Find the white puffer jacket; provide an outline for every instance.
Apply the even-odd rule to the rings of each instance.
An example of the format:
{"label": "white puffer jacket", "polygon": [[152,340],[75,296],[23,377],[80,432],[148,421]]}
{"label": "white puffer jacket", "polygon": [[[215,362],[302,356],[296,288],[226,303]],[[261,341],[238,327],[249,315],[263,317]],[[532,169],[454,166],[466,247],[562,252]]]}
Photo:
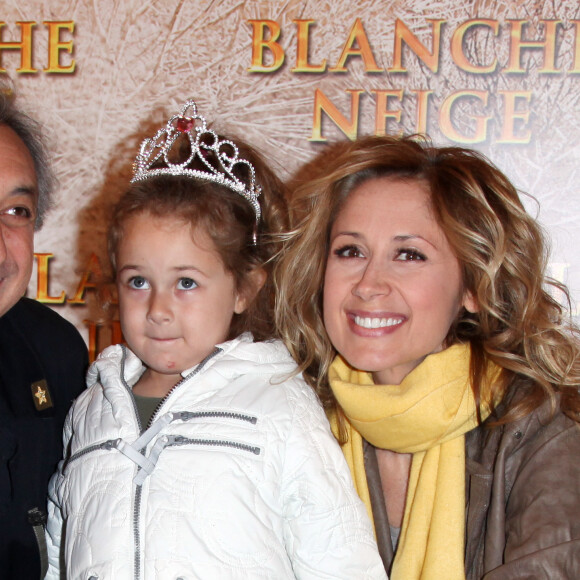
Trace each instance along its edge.
{"label": "white puffer jacket", "polygon": [[141,430],[131,389],[144,370],[139,358],[121,345],[107,348],[89,370],[88,389],[75,401],[64,428],[65,457],[51,482],[47,533],[50,565],[47,579],[59,579],[59,552],[69,580],[194,580],[317,578],[354,580],[386,578],[367,515],[352,486],[348,468],[315,395],[300,377],[287,378],[295,367],[282,343],[253,343],[250,335],[219,345],[214,354],[188,373],[163,401],[145,431]]}

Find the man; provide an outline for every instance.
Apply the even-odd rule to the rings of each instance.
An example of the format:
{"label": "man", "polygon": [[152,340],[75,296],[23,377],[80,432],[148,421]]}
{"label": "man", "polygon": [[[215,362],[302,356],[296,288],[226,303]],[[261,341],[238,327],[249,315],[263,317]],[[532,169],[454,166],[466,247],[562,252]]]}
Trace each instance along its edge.
{"label": "man", "polygon": [[36,580],[44,575],[44,531],[47,484],[62,454],[61,432],[66,414],[72,401],[82,391],[87,363],[87,352],[84,342],[74,327],[50,309],[34,301],[23,297],[32,272],[34,231],[41,227],[45,213],[49,206],[53,181],[36,124],[16,109],[7,92],[0,87],[0,575],[1,579]]}

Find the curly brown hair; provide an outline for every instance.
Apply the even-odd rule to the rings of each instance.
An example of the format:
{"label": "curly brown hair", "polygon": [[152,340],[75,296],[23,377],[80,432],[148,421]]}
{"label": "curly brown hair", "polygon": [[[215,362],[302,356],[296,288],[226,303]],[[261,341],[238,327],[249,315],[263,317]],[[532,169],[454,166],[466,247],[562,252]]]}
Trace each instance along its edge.
{"label": "curly brown hair", "polygon": [[[274,286],[271,273],[280,247],[280,234],[288,228],[288,216],[284,186],[259,153],[240,139],[220,136],[220,140],[228,140],[236,144],[241,158],[248,160],[254,166],[257,183],[261,186],[260,203],[262,215],[257,228],[254,210],[245,198],[223,185],[201,179],[184,176],[156,176],[133,184],[115,206],[109,231],[108,242],[109,255],[112,266],[115,272],[117,250],[124,234],[124,224],[131,216],[142,214],[182,221],[194,227],[203,227],[213,242],[226,270],[234,276],[237,291],[251,293],[252,272],[261,267],[267,274],[266,281],[244,312],[234,315],[228,338],[233,338],[245,331],[252,331],[255,340],[265,340],[277,336],[274,320]],[[190,166],[197,169],[195,159]],[[212,162],[208,154],[206,161]]]}
{"label": "curly brown hair", "polygon": [[327,380],[327,371],[336,353],[324,328],[322,313],[322,291],[331,228],[347,195],[363,183],[372,179],[390,176],[397,179],[420,181],[428,186],[433,212],[461,264],[464,286],[477,301],[478,311],[472,314],[463,308],[449,332],[446,344],[469,343],[471,348],[471,382],[479,410],[482,377],[488,360],[503,368],[493,394],[496,402],[506,400],[516,387],[523,395],[503,413],[501,423],[527,414],[548,398],[556,408],[556,393],[560,393],[560,406],[565,413],[578,421],[580,417],[580,353],[577,329],[560,304],[548,293],[547,286],[557,287],[569,301],[568,292],[563,285],[546,277],[547,252],[540,225],[526,212],[514,187],[503,173],[478,152],[458,147],[436,147],[423,137],[366,137],[350,144],[337,146],[315,163],[317,174],[294,187],[290,205],[293,226],[275,273],[278,296],[276,316],[281,335],[308,382],[314,387],[324,405],[331,410],[336,404]]}

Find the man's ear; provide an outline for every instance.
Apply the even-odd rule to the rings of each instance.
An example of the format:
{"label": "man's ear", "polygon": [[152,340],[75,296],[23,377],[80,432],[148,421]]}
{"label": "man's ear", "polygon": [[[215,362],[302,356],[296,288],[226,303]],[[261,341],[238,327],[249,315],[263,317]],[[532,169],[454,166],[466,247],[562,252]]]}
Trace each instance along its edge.
{"label": "man's ear", "polygon": [[267,278],[267,272],[261,267],[253,270],[247,275],[243,285],[243,288],[237,293],[234,307],[234,311],[237,315],[243,313],[254,299],[265,283]]}

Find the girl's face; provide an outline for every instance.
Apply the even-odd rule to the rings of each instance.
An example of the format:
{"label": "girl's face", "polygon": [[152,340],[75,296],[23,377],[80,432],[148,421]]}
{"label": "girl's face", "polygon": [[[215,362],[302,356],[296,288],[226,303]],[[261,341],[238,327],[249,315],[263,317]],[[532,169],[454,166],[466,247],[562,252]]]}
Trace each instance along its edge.
{"label": "girl's face", "polygon": [[429,354],[441,350],[451,325],[464,305],[470,311],[477,309],[470,293],[464,291],[460,265],[446,237],[431,212],[429,192],[422,181],[403,181],[390,178],[378,178],[363,183],[348,196],[332,228],[324,286],[324,320],[331,342],[348,363],[358,369],[371,372],[377,384],[397,384]]}
{"label": "girl's face", "polygon": [[117,251],[117,283],[122,331],[129,347],[144,363],[151,373],[163,375],[162,380],[178,382],[182,372],[198,364],[213,351],[215,345],[226,340],[234,313],[242,313],[246,307],[245,298],[237,292],[233,275],[226,270],[213,242],[203,228],[193,228],[188,224],[173,218],[158,218],[146,213],[132,216],[123,224],[123,233]]}

